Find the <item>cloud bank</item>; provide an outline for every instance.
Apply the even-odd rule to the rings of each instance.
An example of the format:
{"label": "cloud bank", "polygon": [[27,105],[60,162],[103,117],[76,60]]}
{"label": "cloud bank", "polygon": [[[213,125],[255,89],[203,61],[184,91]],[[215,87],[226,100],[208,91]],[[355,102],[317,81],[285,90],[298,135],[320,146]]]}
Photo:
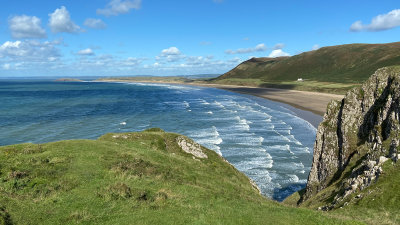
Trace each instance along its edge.
{"label": "cloud bank", "polygon": [[41,21],[38,17],[22,15],[23,16],[15,16],[10,18],[8,22],[12,37],[16,39],[23,38],[45,38],[47,37],[46,32],[41,26]]}
{"label": "cloud bank", "polygon": [[106,25],[101,19],[89,18],[85,20],[84,25],[90,28],[95,29],[105,29],[106,27]]}
{"label": "cloud bank", "polygon": [[262,52],[267,50],[266,44],[262,43],[252,48],[242,48],[235,50],[231,50],[229,49],[224,52],[227,54],[243,54],[257,52]]}
{"label": "cloud bank", "polygon": [[0,45],[0,57],[9,62],[47,62],[56,61],[61,55],[58,48],[56,46],[62,43],[59,41],[48,42],[50,41],[41,42],[33,40],[25,41],[18,41],[13,42],[11,41],[7,41]]}
{"label": "cloud bank", "polygon": [[350,31],[354,32],[367,31],[371,31],[373,32],[387,30],[400,26],[400,9],[395,9],[388,13],[379,15],[373,18],[370,24],[363,24],[360,20],[353,23],[350,28]]}
{"label": "cloud bank", "polygon": [[91,56],[95,54],[91,48],[86,48],[88,49],[83,49],[77,52],[78,55],[85,56]]}

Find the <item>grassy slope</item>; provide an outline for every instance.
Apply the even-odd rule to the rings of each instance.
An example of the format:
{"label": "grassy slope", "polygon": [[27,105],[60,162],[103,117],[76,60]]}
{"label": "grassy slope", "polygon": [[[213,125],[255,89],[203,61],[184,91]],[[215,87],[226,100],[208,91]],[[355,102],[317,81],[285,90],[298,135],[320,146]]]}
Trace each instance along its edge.
{"label": "grassy slope", "polygon": [[[367,188],[355,194],[350,195],[348,198],[348,203],[328,213],[333,216],[344,219],[355,219],[370,224],[400,224],[400,210],[398,204],[400,200],[400,194],[398,190],[400,186],[400,163],[394,164],[390,160],[383,166],[384,172],[380,177],[378,181]],[[310,208],[314,209],[329,203],[329,198],[335,194],[337,190],[336,182],[326,189],[310,200],[305,202],[302,207]],[[285,199],[284,204],[294,206],[300,198],[301,193],[296,193]]]}
{"label": "grassy slope", "polygon": [[196,160],[180,149],[175,140],[178,135],[155,130],[151,132],[120,134],[118,138],[112,137],[116,134],[108,134],[96,140],[73,140],[38,145],[34,144],[23,144],[0,147],[0,224],[11,222],[17,224],[66,224],[73,223],[96,224],[247,224],[338,224],[346,220],[329,218],[328,215],[310,210],[287,207],[262,197],[248,182],[248,178],[227,163],[213,151],[204,149],[209,159]]}
{"label": "grassy slope", "polygon": [[[354,44],[326,47],[317,50],[304,53],[290,57],[283,57],[274,59],[268,58],[253,58],[241,64],[232,70],[212,81],[218,83],[241,84],[246,84],[256,86],[277,87],[304,90],[342,93],[351,88],[368,79],[369,76],[379,68],[387,66],[396,65],[400,64],[400,42],[395,43],[383,44]],[[304,82],[295,82],[300,77],[306,80]]]}

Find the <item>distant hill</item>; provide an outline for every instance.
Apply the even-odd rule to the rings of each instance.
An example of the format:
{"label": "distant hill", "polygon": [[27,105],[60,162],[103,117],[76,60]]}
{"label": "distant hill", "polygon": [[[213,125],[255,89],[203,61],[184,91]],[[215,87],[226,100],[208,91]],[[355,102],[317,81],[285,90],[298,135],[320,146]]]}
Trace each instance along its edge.
{"label": "distant hill", "polygon": [[82,82],[82,80],[74,78],[60,78],[54,81],[61,82]]}
{"label": "distant hill", "polygon": [[[344,84],[344,86],[334,87],[325,87],[328,88],[346,90],[368,79],[368,77],[378,69],[387,66],[400,65],[400,42],[395,43],[381,44],[353,44],[325,47],[312,51],[302,53],[291,57],[269,58],[253,58],[242,63],[235,68],[211,81],[218,83],[230,83],[245,84],[261,86],[272,86],[297,89],[296,86],[309,86],[311,91],[320,84],[322,88],[327,83],[337,83]],[[313,83],[309,85],[299,82],[295,83],[298,78],[302,78],[306,82]]]}

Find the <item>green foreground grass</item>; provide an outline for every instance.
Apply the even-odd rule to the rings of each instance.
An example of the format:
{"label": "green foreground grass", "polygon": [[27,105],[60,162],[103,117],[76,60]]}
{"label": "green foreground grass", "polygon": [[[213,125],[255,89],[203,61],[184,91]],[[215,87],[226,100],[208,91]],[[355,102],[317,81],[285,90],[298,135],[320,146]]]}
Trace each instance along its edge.
{"label": "green foreground grass", "polygon": [[198,159],[182,151],[176,142],[177,134],[165,133],[160,130],[154,129],[146,132],[119,134],[107,134],[96,140],[75,140],[41,144],[23,144],[0,147],[0,224],[173,224],[360,224],[344,218],[332,218],[329,214],[282,205],[262,197],[249,182],[248,178],[226,162],[214,152],[203,148],[208,159]]}

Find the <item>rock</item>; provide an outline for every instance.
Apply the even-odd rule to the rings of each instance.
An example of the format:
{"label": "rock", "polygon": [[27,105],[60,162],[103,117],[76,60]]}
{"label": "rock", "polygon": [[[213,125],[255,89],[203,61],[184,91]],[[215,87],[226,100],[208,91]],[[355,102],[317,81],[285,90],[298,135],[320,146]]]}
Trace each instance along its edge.
{"label": "rock", "polygon": [[[312,165],[308,179],[305,193],[302,197],[301,202],[305,201],[339,179],[351,160],[356,155],[358,159],[365,158],[352,172],[350,176],[340,181],[343,189],[347,188],[351,191],[356,191],[359,189],[364,189],[377,180],[382,171],[381,166],[390,157],[395,158],[396,162],[400,158],[397,153],[397,149],[399,145],[400,127],[399,119],[400,113],[400,67],[388,67],[377,70],[361,87],[357,87],[349,91],[341,101],[333,101],[327,106],[327,110],[320,125],[319,125],[315,142]],[[391,143],[389,149],[386,148],[388,142]],[[344,196],[338,196],[337,200]],[[351,187],[345,183],[349,184],[352,183]],[[346,193],[345,189],[342,193]]]}
{"label": "rock", "polygon": [[183,136],[178,136],[176,139],[177,144],[181,147],[181,149],[187,153],[191,154],[196,157],[199,158],[208,158],[208,156],[203,152],[201,147],[200,144],[199,144],[188,138]]}
{"label": "rock", "polygon": [[372,169],[376,164],[376,161],[368,161],[367,166]]}
{"label": "rock", "polygon": [[377,162],[378,165],[381,165],[389,159],[384,156],[380,156]]}

